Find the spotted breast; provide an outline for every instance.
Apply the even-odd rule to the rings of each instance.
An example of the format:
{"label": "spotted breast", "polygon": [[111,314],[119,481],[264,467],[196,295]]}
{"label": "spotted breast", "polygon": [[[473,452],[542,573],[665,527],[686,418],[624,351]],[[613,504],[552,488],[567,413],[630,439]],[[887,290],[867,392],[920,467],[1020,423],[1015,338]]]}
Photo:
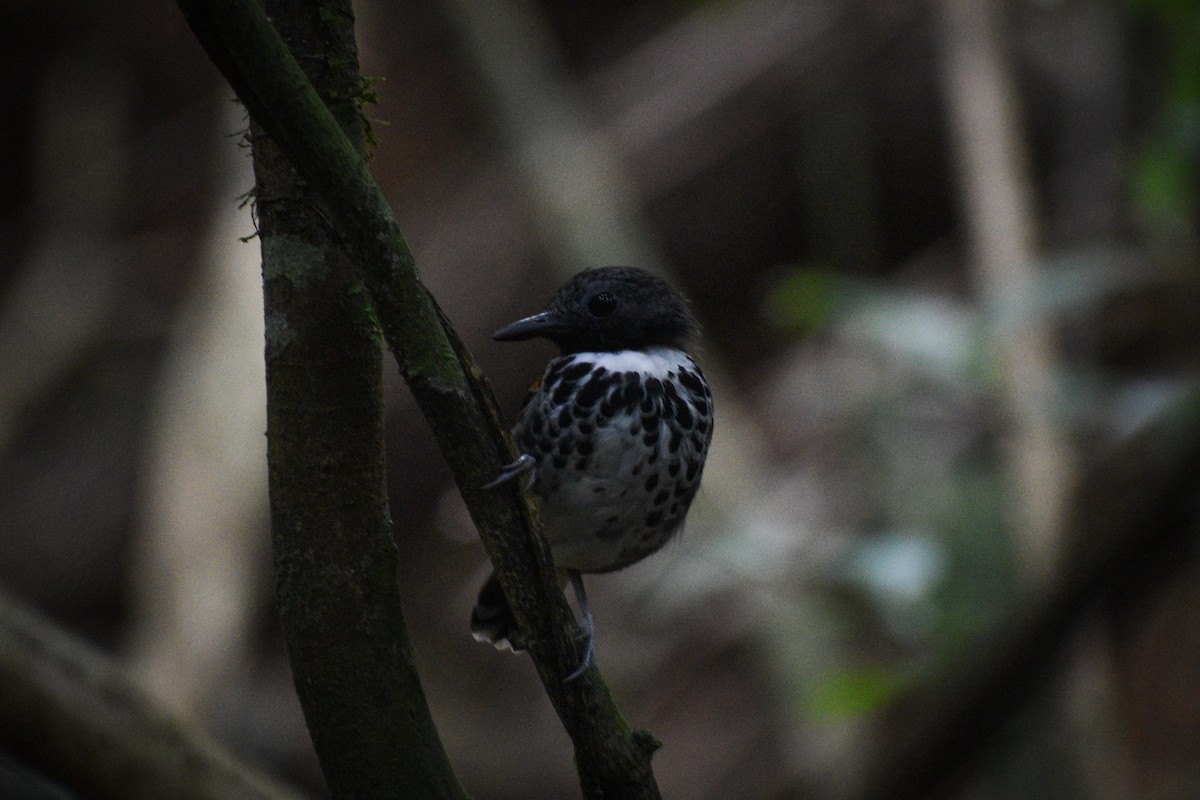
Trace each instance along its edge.
{"label": "spotted breast", "polygon": [[556,565],[586,573],[611,571],[630,565],[661,548],[681,525],[698,488],[712,433],[711,393],[701,371],[690,356],[674,348],[659,347],[646,350],[571,354],[550,361],[538,390],[531,395],[516,429],[520,449],[536,459],[533,486]]}

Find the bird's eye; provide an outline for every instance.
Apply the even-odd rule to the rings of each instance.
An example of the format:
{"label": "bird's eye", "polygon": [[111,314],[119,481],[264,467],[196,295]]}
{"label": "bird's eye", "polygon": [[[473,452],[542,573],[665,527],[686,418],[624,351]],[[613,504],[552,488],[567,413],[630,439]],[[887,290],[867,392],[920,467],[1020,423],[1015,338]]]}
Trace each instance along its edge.
{"label": "bird's eye", "polygon": [[616,309],[617,303],[617,299],[612,293],[605,291],[597,294],[588,301],[588,309],[591,314],[596,317],[604,317],[609,315]]}

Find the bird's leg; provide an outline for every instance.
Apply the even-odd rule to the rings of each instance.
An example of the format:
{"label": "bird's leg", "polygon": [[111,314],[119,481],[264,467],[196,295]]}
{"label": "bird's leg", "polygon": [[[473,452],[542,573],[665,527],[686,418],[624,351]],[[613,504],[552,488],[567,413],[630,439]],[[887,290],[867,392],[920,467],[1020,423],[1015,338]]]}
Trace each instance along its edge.
{"label": "bird's leg", "polygon": [[576,570],[567,570],[568,579],[576,596],[580,611],[580,622],[582,630],[582,636],[585,643],[584,655],[581,663],[572,673],[565,678],[564,682],[570,682],[581,676],[591,664],[594,652],[594,623],[583,582],[582,575]]}
{"label": "bird's leg", "polygon": [[487,489],[495,488],[523,474],[529,474],[522,488],[527,491],[533,484],[536,479],[536,460],[528,454],[522,454],[514,461],[502,467],[500,474],[493,480],[485,484],[480,488]]}

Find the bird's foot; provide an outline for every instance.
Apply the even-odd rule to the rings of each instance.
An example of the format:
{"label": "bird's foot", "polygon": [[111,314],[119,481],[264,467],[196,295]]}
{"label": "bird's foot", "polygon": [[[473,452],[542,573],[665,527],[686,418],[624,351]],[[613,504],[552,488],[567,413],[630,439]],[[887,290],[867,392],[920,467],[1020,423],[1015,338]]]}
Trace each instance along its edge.
{"label": "bird's foot", "polygon": [[502,467],[500,474],[493,480],[483,485],[483,489],[493,489],[519,476],[528,474],[522,489],[528,490],[533,484],[536,479],[536,460],[528,454],[522,454],[514,461]]}
{"label": "bird's foot", "polygon": [[584,643],[584,652],[582,660],[578,667],[564,679],[564,682],[572,682],[581,676],[591,664],[594,654],[594,625],[593,616],[589,606],[581,574],[574,570],[568,570],[567,574],[580,608],[580,625],[582,629],[580,638]]}

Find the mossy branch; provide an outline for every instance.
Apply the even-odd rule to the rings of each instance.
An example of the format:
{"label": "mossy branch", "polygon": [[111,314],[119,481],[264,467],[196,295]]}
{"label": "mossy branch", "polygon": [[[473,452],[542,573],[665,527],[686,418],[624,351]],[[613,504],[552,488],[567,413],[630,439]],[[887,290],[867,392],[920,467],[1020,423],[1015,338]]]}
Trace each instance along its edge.
{"label": "mossy branch", "polygon": [[654,738],[628,728],[595,666],[571,684],[563,680],[579,662],[578,628],[563,597],[533,509],[515,487],[486,491],[481,488],[515,453],[488,384],[419,280],[411,253],[381,191],[370,176],[363,158],[344,134],[255,0],[178,0],[196,36],[252,115],[324,202],[324,209],[366,285],[386,340],[413,395],[435,434],[518,620],[529,637],[528,649],[548,694],[574,744],[581,782],[586,797],[654,798],[659,796],[650,764]]}

